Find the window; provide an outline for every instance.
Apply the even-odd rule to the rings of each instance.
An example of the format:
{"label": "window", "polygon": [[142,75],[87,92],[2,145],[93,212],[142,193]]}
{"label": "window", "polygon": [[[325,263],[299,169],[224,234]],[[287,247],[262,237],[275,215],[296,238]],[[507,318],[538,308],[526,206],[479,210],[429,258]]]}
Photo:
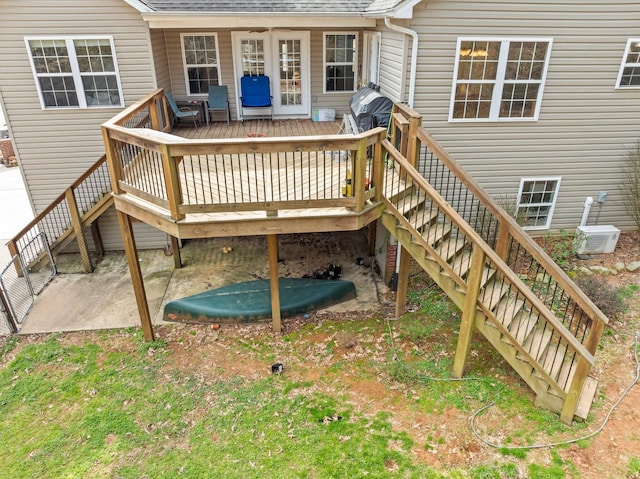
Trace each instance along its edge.
{"label": "window", "polygon": [[65,108],[74,107],[81,108],[123,106],[123,99],[112,38],[26,38],[26,42],[41,101],[43,108]]}
{"label": "window", "polygon": [[522,219],[524,229],[548,229],[550,226],[555,205],[559,189],[561,177],[553,177],[551,178],[525,178],[521,179],[517,202],[517,206],[515,216]]}
{"label": "window", "polygon": [[183,34],[181,37],[182,42],[186,87],[188,95],[208,95],[208,89],[210,85],[215,86],[221,84],[218,59],[217,34],[209,34],[187,35]]}
{"label": "window", "polygon": [[546,74],[551,48],[552,39],[478,39],[460,38],[458,42],[449,120],[488,120],[492,121],[505,120],[536,120],[539,113]]}
{"label": "window", "polygon": [[358,35],[354,33],[325,33],[324,38],[324,75],[325,93],[330,92],[354,92],[356,89],[357,82],[356,71],[357,61]]}
{"label": "window", "polygon": [[628,40],[622,62],[616,86],[619,88],[640,88],[640,38],[634,38]]}

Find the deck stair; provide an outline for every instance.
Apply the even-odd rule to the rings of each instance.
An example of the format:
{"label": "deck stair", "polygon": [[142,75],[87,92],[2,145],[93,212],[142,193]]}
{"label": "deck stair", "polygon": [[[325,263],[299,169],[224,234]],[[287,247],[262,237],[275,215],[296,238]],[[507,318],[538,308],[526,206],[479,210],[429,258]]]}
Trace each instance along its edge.
{"label": "deck stair", "polygon": [[[567,356],[567,347],[551,340],[555,335],[542,318],[527,308],[527,302],[495,281],[496,270],[488,267],[483,270],[480,295],[484,300],[477,310],[475,326],[533,390],[537,395],[537,403],[548,407],[557,412],[561,412],[565,396],[578,364]],[[383,213],[383,223],[417,262],[451,298],[460,309],[464,308],[466,297],[464,292],[428,250],[409,233],[407,226],[398,221],[394,215],[388,210]],[[462,241],[450,237],[451,230],[441,224],[434,223],[420,231],[420,237],[438,253],[439,259],[464,278],[470,274],[471,256]],[[574,415],[586,420],[597,386],[597,381],[588,377]]]}
{"label": "deck stair", "polygon": [[385,182],[390,185],[406,185],[405,189],[385,195],[382,223],[404,249],[430,276],[463,312],[454,376],[462,376],[472,331],[477,329],[504,358],[536,394],[536,404],[560,413],[562,421],[569,423],[575,418],[586,419],[597,389],[597,381],[588,375],[606,318],[526,234],[447,154],[428,134],[418,127],[413,136],[407,132],[409,147],[405,155],[390,144],[403,144],[397,140],[385,145],[387,163],[394,162],[394,167],[386,170]]}

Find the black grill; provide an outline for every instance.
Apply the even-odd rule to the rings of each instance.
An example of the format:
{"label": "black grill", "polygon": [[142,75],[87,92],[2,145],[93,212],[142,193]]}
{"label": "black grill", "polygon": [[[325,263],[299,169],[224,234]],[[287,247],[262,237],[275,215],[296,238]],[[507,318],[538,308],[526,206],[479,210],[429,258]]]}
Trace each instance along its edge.
{"label": "black grill", "polygon": [[393,104],[393,101],[379,92],[379,87],[372,83],[359,89],[350,100],[350,106],[351,114],[360,132],[368,130],[378,126],[387,127]]}

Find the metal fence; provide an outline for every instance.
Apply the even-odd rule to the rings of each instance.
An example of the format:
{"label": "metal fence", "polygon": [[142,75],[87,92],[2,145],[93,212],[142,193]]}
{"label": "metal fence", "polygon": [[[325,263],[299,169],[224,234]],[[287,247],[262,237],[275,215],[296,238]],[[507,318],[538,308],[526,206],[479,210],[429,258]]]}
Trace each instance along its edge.
{"label": "metal fence", "polygon": [[[46,285],[56,274],[56,267],[45,233],[38,233],[21,248],[18,254],[13,256],[11,260],[0,272],[0,334],[6,335],[16,332],[18,325],[22,323],[33,305],[36,296],[43,290]],[[38,262],[32,262],[33,258],[39,258]]]}

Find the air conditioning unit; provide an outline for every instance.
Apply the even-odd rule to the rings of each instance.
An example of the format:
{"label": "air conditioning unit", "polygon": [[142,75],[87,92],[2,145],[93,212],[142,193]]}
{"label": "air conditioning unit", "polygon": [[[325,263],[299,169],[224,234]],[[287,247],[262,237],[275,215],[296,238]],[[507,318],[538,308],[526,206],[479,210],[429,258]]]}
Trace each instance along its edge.
{"label": "air conditioning unit", "polygon": [[610,225],[597,225],[593,226],[578,226],[576,233],[576,254],[595,254],[612,253],[616,246],[620,233],[619,229]]}

